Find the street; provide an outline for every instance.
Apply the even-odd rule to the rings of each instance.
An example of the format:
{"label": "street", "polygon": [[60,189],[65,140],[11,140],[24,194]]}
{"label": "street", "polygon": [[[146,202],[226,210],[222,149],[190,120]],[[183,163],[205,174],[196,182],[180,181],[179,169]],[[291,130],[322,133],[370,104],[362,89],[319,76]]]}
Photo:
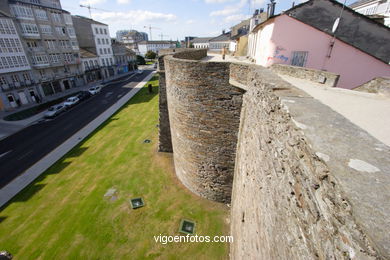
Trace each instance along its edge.
{"label": "street", "polygon": [[[132,88],[152,71],[148,70],[143,72],[143,74],[135,74],[132,78],[125,82],[119,81],[103,88],[100,93],[80,103],[66,112],[51,120],[43,120],[24,129],[0,141],[0,188],[4,187],[8,183],[21,174],[35,163],[62,143],[106,110],[124,95],[128,93]],[[130,85],[123,87],[129,83]]]}

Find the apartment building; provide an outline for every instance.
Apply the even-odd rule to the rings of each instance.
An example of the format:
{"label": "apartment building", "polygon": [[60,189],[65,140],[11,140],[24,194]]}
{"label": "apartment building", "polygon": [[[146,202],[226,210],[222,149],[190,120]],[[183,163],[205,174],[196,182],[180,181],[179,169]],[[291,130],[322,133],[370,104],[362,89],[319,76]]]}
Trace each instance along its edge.
{"label": "apartment building", "polygon": [[96,53],[91,52],[85,49],[81,48],[80,50],[82,65],[82,69],[84,73],[85,82],[90,83],[103,79],[102,76],[101,71],[101,67],[99,64],[99,58]]}
{"label": "apartment building", "polygon": [[116,69],[115,74],[121,74],[134,70],[136,61],[136,55],[134,51],[127,47],[124,43],[118,42],[116,40],[112,39],[112,46],[114,57],[114,61],[116,66],[115,71]]}
{"label": "apartment building", "polygon": [[143,56],[149,51],[152,51],[156,53],[161,49],[174,48],[176,47],[176,43],[172,41],[142,41],[138,43],[139,54]]}
{"label": "apartment building", "polygon": [[101,68],[101,72],[104,79],[108,78],[115,75],[115,66],[113,52],[111,44],[111,40],[108,25],[82,16],[72,16],[72,18],[75,29],[76,34],[80,47],[88,51],[97,55],[99,61],[99,65]]}
{"label": "apartment building", "polygon": [[382,20],[382,21],[386,26],[390,27],[390,0],[360,0],[351,4],[349,7],[356,11],[369,17],[378,20]]}
{"label": "apartment building", "polygon": [[80,64],[81,63],[78,44],[70,13],[62,9],[59,0],[6,0],[1,2],[0,9],[15,18],[17,30],[20,36],[32,69],[32,81],[36,81],[40,83],[43,97],[58,93],[71,88],[83,85],[83,79]]}
{"label": "apartment building", "polygon": [[38,102],[40,100],[41,92],[39,84],[33,77],[30,64],[29,64],[28,59],[23,47],[14,22],[10,15],[0,11],[0,110],[10,110],[17,107],[34,102]]}

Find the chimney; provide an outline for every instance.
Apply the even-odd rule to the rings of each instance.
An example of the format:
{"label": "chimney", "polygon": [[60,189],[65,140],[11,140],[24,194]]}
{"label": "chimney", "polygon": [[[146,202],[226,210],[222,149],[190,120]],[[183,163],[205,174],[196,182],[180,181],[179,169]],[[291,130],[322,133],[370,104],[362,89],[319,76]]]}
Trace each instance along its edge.
{"label": "chimney", "polygon": [[270,17],[274,15],[275,11],[275,4],[276,6],[275,0],[270,0],[270,3],[266,5],[268,6],[267,11],[268,17]]}
{"label": "chimney", "polygon": [[225,30],[222,30],[222,34],[225,34]]}

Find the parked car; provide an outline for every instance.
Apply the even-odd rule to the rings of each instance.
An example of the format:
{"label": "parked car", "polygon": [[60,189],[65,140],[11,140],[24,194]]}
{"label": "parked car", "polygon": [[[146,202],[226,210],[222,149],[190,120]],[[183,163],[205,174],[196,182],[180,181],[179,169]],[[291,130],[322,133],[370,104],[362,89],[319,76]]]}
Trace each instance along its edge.
{"label": "parked car", "polygon": [[137,70],[136,73],[138,74],[142,74],[143,72],[143,70]]}
{"label": "parked car", "polygon": [[45,118],[53,118],[60,114],[66,110],[66,108],[64,104],[57,104],[59,105],[55,105],[49,108],[47,112],[44,115]]}
{"label": "parked car", "polygon": [[64,103],[65,107],[68,108],[69,108],[75,105],[80,101],[78,97],[76,96],[71,96],[73,97],[69,97]]}
{"label": "parked car", "polygon": [[91,95],[94,95],[100,92],[102,87],[100,86],[102,85],[96,85],[98,86],[94,86],[90,88],[88,89],[90,90],[88,90]]}
{"label": "parked car", "polygon": [[81,102],[82,101],[85,100],[91,97],[92,94],[88,91],[81,91],[77,96]]}

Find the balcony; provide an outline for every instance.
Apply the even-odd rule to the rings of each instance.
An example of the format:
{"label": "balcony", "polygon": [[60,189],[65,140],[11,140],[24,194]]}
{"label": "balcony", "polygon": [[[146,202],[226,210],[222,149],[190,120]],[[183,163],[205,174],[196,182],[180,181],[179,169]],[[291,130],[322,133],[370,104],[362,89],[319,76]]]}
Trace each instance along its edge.
{"label": "balcony", "polygon": [[48,62],[44,63],[33,64],[31,65],[35,68],[43,68],[48,67],[51,65],[49,64],[51,63]]}
{"label": "balcony", "polygon": [[24,38],[31,39],[41,39],[41,37],[39,33],[29,33],[23,32],[21,33]]}
{"label": "balcony", "polygon": [[28,50],[29,52],[36,53],[45,52],[45,48],[41,47],[29,47]]}

